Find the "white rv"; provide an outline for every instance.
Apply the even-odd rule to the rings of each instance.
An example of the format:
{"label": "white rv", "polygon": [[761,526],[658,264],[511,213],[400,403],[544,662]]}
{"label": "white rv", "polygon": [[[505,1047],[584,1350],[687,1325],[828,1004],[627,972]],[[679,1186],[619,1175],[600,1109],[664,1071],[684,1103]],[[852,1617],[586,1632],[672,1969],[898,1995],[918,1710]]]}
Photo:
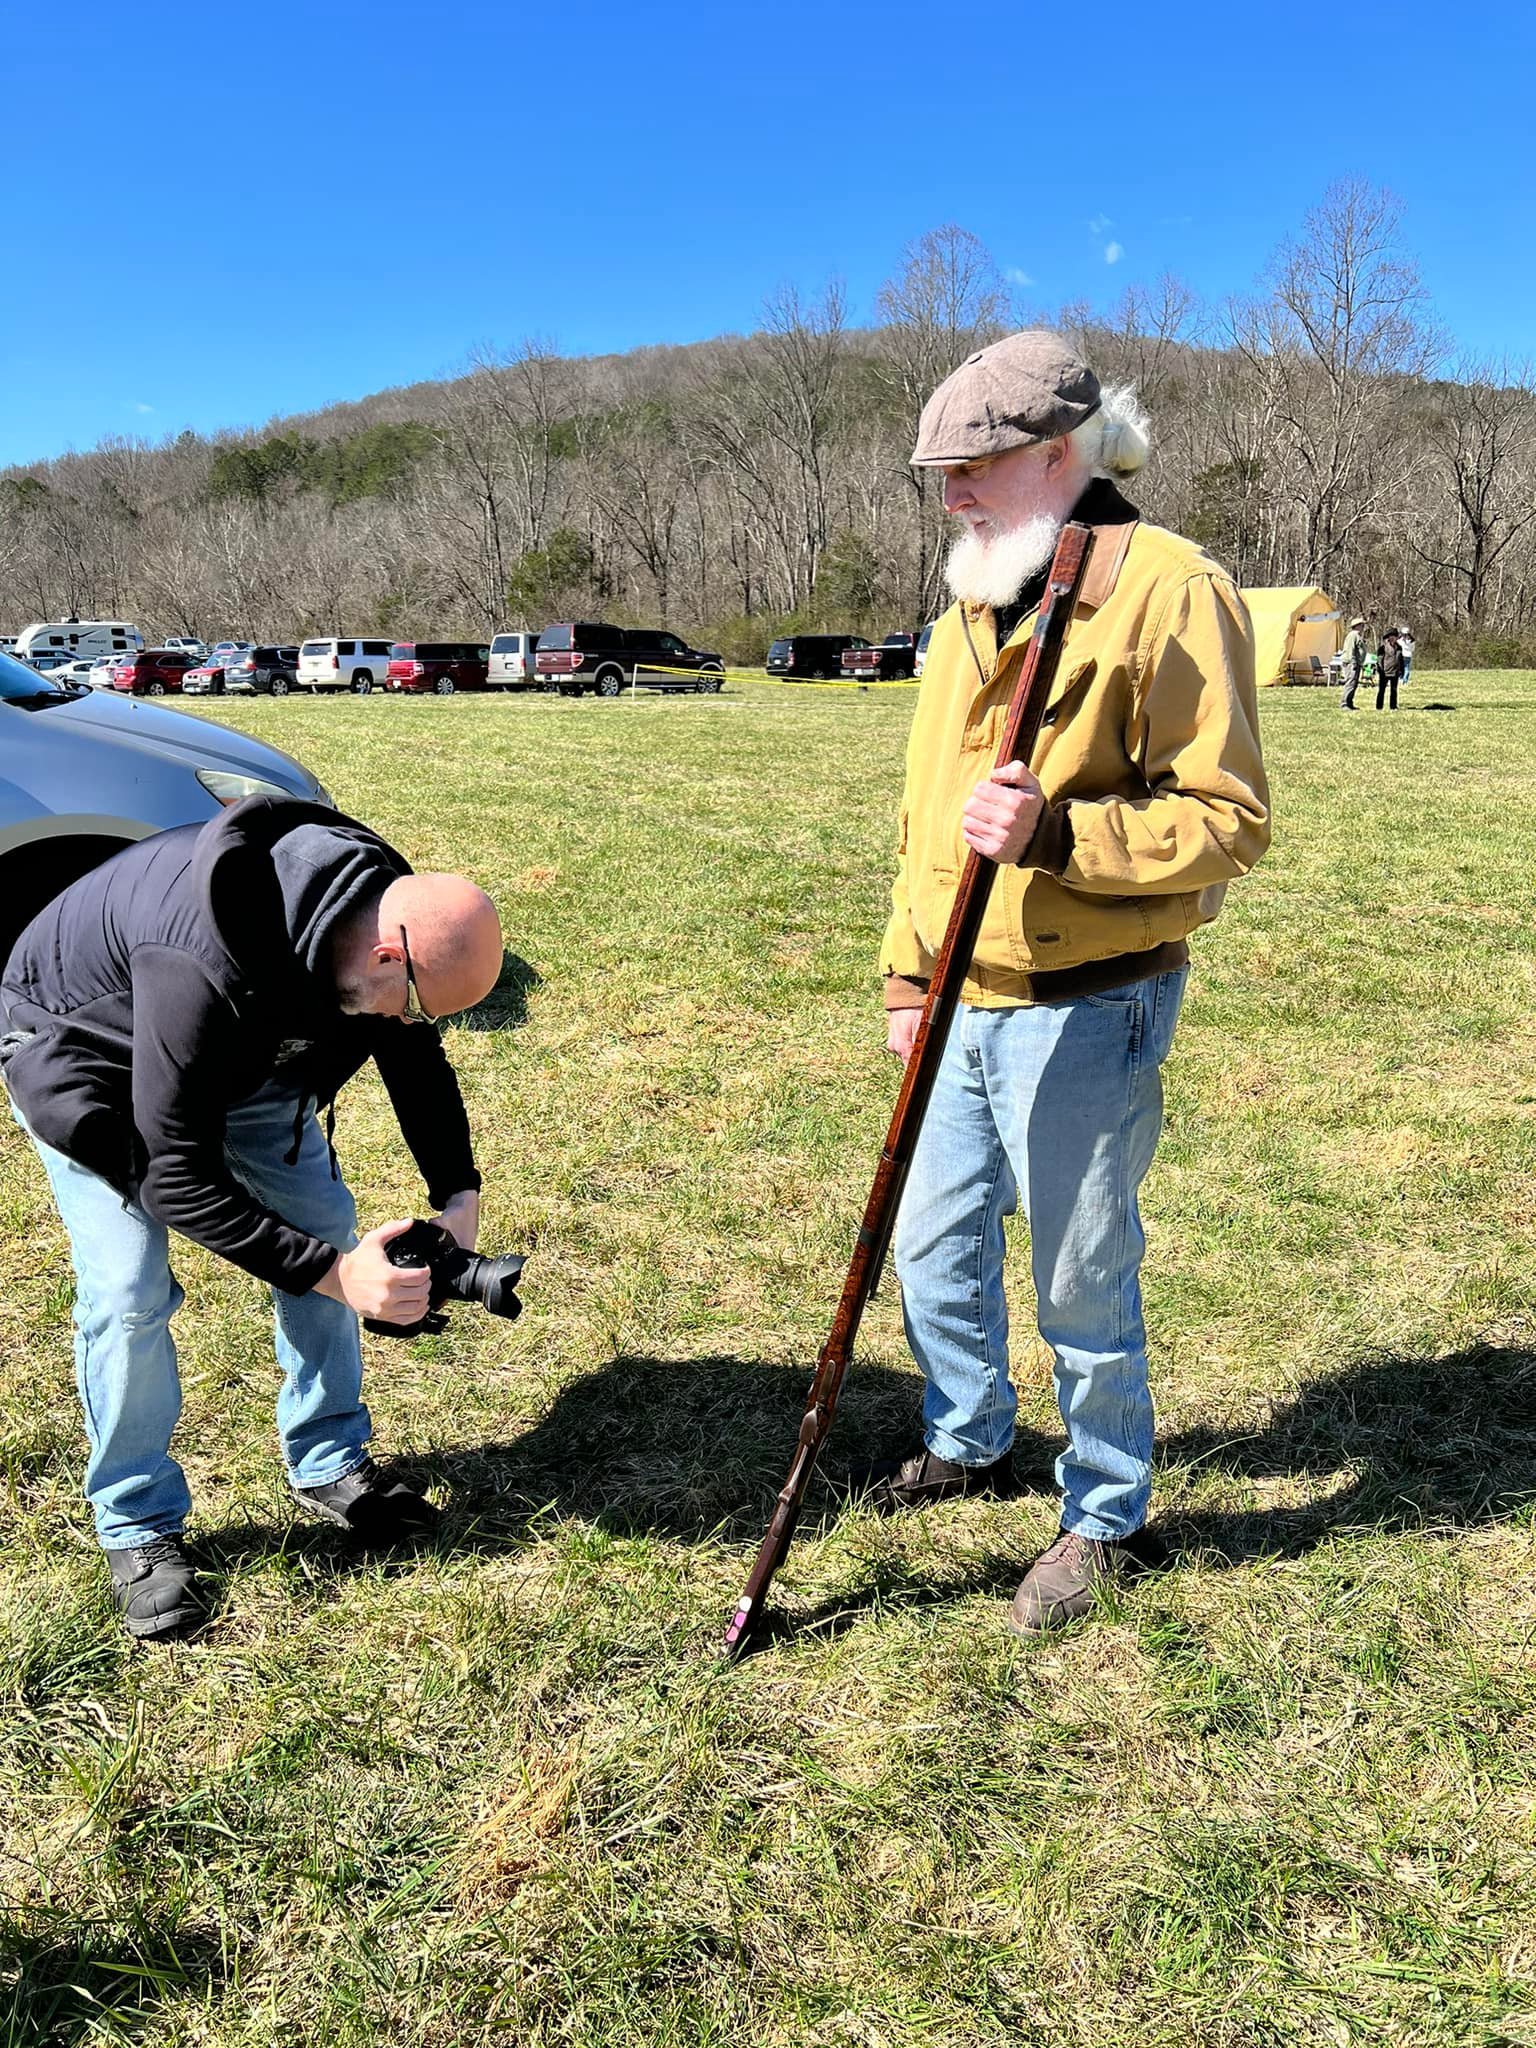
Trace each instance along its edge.
{"label": "white rv", "polygon": [[122,621],[69,621],[30,623],[19,634],[13,652],[23,660],[42,654],[61,654],[71,660],[130,654],[143,651],[143,634],[135,627]]}

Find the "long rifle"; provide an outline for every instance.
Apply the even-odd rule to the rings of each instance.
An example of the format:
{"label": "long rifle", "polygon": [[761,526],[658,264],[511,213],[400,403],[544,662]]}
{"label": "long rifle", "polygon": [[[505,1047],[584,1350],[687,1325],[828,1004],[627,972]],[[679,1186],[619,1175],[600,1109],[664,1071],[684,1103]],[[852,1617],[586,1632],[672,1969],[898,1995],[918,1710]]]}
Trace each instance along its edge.
{"label": "long rifle", "polygon": [[[829,1433],[865,1307],[877,1288],[905,1183],[996,873],[996,862],[971,849],[963,871],[830,1332],[813,1375],[791,1467],[747,1583],[727,1627],[722,1648],[727,1658],[738,1656],[761,1623],[766,1592],[789,1547],[819,1450]],[[1069,523],[1061,531],[998,751],[997,765],[1030,758],[1092,546],[1092,533],[1084,526]]]}

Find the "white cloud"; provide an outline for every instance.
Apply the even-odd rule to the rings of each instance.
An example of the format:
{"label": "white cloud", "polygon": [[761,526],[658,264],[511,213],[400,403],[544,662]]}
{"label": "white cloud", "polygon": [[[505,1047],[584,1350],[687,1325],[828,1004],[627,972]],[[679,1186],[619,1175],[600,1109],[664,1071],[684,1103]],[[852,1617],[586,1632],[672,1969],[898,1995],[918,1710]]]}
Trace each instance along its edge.
{"label": "white cloud", "polygon": [[1009,267],[1004,270],[1005,279],[1016,286],[1023,287],[1032,285],[1035,281],[1032,275],[1021,268],[1015,267]]}
{"label": "white cloud", "polygon": [[1087,224],[1091,233],[1097,236],[1102,235],[1112,223],[1111,217],[1101,214],[1096,214]]}
{"label": "white cloud", "polygon": [[151,414],[156,410],[152,405],[142,402],[135,402],[133,409],[138,415],[146,415]]}
{"label": "white cloud", "polygon": [[1104,259],[1107,264],[1113,265],[1120,260],[1124,252],[1121,244],[1116,241],[1109,241],[1104,250]]}

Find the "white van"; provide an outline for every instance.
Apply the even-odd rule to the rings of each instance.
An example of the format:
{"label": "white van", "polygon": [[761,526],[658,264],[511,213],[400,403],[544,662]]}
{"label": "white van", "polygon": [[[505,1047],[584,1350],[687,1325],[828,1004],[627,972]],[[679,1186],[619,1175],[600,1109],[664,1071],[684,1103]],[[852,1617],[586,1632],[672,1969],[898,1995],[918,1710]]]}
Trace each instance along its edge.
{"label": "white van", "polygon": [[393,642],[385,639],[320,638],[306,640],[300,646],[295,679],[297,686],[319,692],[349,690],[365,695],[385,684]]}
{"label": "white van", "polygon": [[509,632],[496,635],[490,644],[488,663],[487,688],[541,688],[534,661],[539,635],[531,632]]}
{"label": "white van", "polygon": [[84,621],[71,619],[59,622],[40,622],[27,625],[17,638],[14,651],[18,658],[27,659],[40,654],[61,653],[68,659],[88,659],[111,654],[124,655],[143,651],[144,641],[139,629],[122,621]]}

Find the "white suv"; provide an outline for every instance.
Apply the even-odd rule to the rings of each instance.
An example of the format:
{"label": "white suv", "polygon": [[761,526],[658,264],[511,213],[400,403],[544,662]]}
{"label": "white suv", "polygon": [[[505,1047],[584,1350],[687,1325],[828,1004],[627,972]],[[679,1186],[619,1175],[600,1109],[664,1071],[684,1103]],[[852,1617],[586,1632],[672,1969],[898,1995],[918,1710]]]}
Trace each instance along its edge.
{"label": "white suv", "polygon": [[535,655],[539,634],[528,632],[509,632],[495,635],[489,649],[487,684],[488,688],[539,688],[543,686],[535,670]]}
{"label": "white suv", "polygon": [[350,690],[362,695],[384,685],[393,643],[385,639],[325,638],[307,640],[300,645],[296,676],[297,686],[320,692]]}

